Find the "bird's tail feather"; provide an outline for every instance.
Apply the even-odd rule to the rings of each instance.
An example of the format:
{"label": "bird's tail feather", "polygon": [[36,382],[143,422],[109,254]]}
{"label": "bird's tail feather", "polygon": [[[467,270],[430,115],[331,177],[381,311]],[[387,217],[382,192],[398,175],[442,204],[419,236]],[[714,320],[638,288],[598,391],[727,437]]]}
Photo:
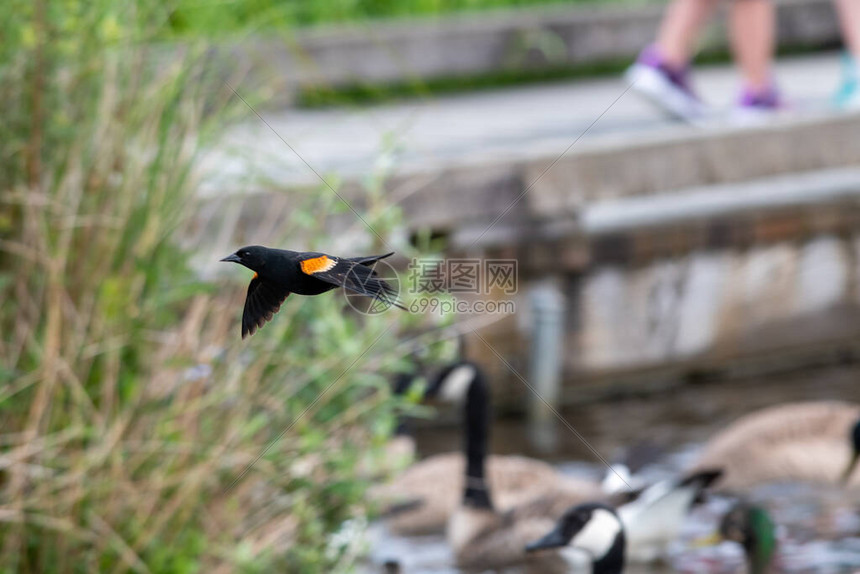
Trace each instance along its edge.
{"label": "bird's tail feather", "polygon": [[397,291],[386,281],[380,278],[376,272],[371,268],[361,265],[355,265],[348,275],[345,287],[354,292],[371,297],[385,304],[397,307],[403,310],[407,310],[399,300]]}
{"label": "bird's tail feather", "polygon": [[377,262],[381,260],[389,257],[394,254],[394,252],[390,252],[382,255],[367,256],[351,258],[348,260],[365,266],[370,266]]}

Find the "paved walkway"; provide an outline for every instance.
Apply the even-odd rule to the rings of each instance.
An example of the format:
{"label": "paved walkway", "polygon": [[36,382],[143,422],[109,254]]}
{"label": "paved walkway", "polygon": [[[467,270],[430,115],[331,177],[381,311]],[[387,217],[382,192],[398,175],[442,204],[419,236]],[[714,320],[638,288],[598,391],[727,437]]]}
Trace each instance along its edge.
{"label": "paved walkway", "polygon": [[[517,162],[540,156],[560,154],[587,129],[584,139],[608,134],[633,133],[679,126],[628,91],[620,78],[536,85],[355,109],[294,110],[262,113],[277,135],[256,117],[232,129],[222,144],[206,157],[205,170],[213,170],[203,193],[248,190],[246,177],[253,174],[269,177],[276,188],[319,183],[316,175],[280,138],[286,140],[317,173],[348,179],[363,178],[377,170],[395,169],[398,174],[419,173],[464,163],[491,161]],[[797,113],[822,112],[840,79],[837,53],[780,60],[776,74],[785,95]],[[737,92],[737,72],[730,66],[700,67],[695,76],[696,87],[710,104],[728,110]]]}

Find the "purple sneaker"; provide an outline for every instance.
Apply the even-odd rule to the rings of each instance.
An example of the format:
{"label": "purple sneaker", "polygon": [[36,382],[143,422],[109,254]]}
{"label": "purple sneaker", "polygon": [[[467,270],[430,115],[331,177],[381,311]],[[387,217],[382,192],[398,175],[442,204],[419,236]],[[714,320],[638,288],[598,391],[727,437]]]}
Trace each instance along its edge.
{"label": "purple sneaker", "polygon": [[664,111],[675,117],[688,121],[696,121],[707,115],[707,106],[699,99],[690,86],[689,77],[690,69],[688,65],[680,68],[668,64],[655,46],[650,46],[642,51],[635,64],[626,71],[625,77],[633,89]]}
{"label": "purple sneaker", "polygon": [[762,124],[772,119],[778,114],[786,109],[777,89],[772,85],[764,90],[755,91],[748,88],[743,90],[739,98],[732,118],[736,124]]}

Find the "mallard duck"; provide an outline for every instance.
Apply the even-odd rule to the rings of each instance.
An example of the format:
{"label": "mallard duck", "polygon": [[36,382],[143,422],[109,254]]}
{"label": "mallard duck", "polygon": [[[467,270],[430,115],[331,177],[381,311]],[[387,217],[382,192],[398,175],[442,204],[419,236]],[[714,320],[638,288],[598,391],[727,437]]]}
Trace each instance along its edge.
{"label": "mallard duck", "polygon": [[767,574],[770,570],[776,554],[777,546],[776,527],[765,508],[742,501],[738,501],[722,518],[719,529],[719,535],[724,539],[738,543],[743,547],[748,567],[749,574]]}
{"label": "mallard duck", "polygon": [[721,468],[725,472],[715,487],[721,491],[739,492],[764,483],[780,481],[799,481],[835,484],[840,483],[860,488],[860,473],[855,472],[860,451],[860,405],[836,401],[823,401],[785,404],[760,410],[742,417],[711,439],[694,465],[694,469]]}

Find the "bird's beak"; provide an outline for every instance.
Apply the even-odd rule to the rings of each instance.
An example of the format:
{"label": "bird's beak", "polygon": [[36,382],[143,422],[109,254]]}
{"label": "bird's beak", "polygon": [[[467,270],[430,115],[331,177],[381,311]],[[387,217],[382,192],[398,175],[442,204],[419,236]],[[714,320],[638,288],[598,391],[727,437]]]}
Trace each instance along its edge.
{"label": "bird's beak", "polygon": [[557,548],[567,545],[569,541],[564,536],[559,528],[556,528],[538,540],[529,544],[525,547],[525,551],[528,553],[534,552],[539,550]]}
{"label": "bird's beak", "polygon": [[724,540],[722,536],[719,532],[715,531],[710,534],[696,538],[691,541],[691,545],[695,548],[700,548],[712,546],[719,544]]}
{"label": "bird's beak", "polygon": [[842,477],[842,481],[843,485],[847,485],[857,465],[860,460],[860,452],[854,452],[852,456],[851,460],[844,473]]}
{"label": "bird's beak", "polygon": [[230,262],[241,263],[241,259],[234,253],[220,260],[222,262]]}

